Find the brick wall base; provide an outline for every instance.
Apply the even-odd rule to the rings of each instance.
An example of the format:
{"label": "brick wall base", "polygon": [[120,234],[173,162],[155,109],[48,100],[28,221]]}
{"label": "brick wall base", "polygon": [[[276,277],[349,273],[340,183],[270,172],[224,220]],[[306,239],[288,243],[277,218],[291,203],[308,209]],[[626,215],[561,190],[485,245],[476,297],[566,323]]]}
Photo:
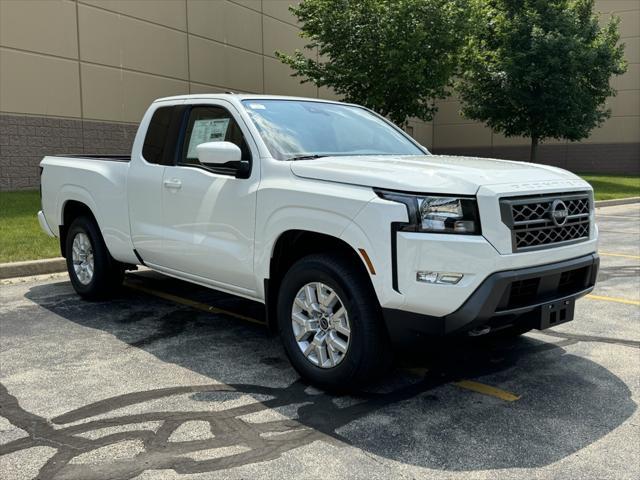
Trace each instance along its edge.
{"label": "brick wall base", "polygon": [[[116,123],[24,115],[0,114],[0,191],[39,188],[39,163],[44,155],[93,153],[98,154],[129,154],[137,129],[137,124]],[[558,166],[575,172],[586,173],[640,175],[640,143],[621,143],[617,144],[590,144],[540,145],[538,163]],[[433,153],[487,157],[528,161],[529,147],[519,146],[455,148],[434,149]]]}
{"label": "brick wall base", "polygon": [[130,154],[131,148],[137,129],[137,124],[116,123],[24,115],[0,114],[0,191],[39,188],[39,163],[45,155],[92,153],[103,154]]}
{"label": "brick wall base", "polygon": [[[539,145],[537,163],[555,166],[579,173],[619,174],[628,175],[640,175],[640,143],[594,144],[575,144],[561,145]],[[473,156],[524,161],[529,160],[529,145],[517,146],[452,148],[434,149],[432,153]]]}

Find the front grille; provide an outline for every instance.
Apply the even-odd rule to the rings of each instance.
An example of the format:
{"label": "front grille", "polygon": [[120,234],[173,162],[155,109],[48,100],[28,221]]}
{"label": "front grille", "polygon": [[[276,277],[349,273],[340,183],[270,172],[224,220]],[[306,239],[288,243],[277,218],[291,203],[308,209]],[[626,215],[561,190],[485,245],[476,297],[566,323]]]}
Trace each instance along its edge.
{"label": "front grille", "polygon": [[512,232],[513,251],[524,251],[555,246],[563,244],[581,241],[588,239],[590,234],[590,223],[591,197],[590,192],[580,192],[569,194],[545,195],[530,197],[514,197],[501,199],[500,203],[502,219]]}

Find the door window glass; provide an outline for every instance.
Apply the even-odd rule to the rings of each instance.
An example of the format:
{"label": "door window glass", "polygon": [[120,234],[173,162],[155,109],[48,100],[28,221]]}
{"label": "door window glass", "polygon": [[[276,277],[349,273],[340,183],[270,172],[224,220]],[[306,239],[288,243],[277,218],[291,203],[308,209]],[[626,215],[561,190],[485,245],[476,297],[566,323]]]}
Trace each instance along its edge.
{"label": "door window glass", "polygon": [[[220,141],[232,142],[240,148],[242,154],[241,161],[251,161],[251,153],[243,134],[234,118],[225,108],[214,106],[197,106],[192,108],[190,113],[183,145],[180,163],[187,165],[201,165],[197,157],[196,147],[202,143]],[[227,169],[233,165],[220,167]]]}

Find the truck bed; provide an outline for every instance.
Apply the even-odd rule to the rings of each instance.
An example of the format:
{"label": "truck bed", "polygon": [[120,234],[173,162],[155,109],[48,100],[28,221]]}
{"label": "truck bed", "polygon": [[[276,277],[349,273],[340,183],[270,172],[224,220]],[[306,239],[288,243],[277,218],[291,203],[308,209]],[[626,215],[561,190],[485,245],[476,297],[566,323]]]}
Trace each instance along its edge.
{"label": "truck bed", "polygon": [[59,157],[80,159],[84,158],[94,160],[114,161],[121,162],[131,162],[131,156],[123,154],[60,154],[58,155],[54,155],[55,157]]}
{"label": "truck bed", "polygon": [[131,157],[126,155],[96,155],[80,154],[76,155],[58,155],[45,157],[40,164],[42,168],[41,179],[42,205],[46,222],[54,234],[59,235],[59,226],[64,224],[64,210],[68,201],[78,202],[88,206],[96,220],[111,254],[122,261],[129,261],[135,258],[129,235],[129,216],[127,200],[127,178]]}

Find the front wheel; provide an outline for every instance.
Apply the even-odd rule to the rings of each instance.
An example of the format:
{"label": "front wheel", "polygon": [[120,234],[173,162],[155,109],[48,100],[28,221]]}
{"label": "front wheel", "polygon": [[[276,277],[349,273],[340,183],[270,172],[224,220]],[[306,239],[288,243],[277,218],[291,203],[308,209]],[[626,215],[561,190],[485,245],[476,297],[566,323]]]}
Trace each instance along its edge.
{"label": "front wheel", "polygon": [[84,298],[93,300],[106,298],[115,293],[122,283],[124,271],[121,264],[113,259],[109,253],[96,223],[90,218],[84,216],[78,218],[73,221],[67,234],[65,248],[67,268],[72,285],[77,293]]}
{"label": "front wheel", "polygon": [[368,278],[357,264],[345,257],[328,255],[311,255],[296,262],[286,274],[281,284],[278,301],[278,324],[281,338],[290,361],[300,375],[316,385],[333,390],[348,390],[361,385],[385,373],[390,364],[391,351],[375,294]]}

